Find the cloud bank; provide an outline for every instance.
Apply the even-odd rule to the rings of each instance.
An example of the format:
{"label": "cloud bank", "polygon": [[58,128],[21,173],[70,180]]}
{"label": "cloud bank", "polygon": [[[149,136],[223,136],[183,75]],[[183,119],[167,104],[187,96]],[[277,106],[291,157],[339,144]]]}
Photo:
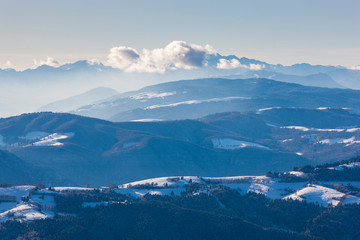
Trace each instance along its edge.
{"label": "cloud bank", "polygon": [[258,64],[254,64],[244,65],[240,63],[240,61],[234,58],[230,60],[226,60],[228,59],[221,58],[217,64],[217,68],[220,69],[230,69],[241,68],[245,68],[251,70],[260,70],[266,67],[265,65]]}
{"label": "cloud bank", "polygon": [[217,65],[217,68],[220,69],[232,69],[241,67],[246,68],[248,67],[246,65],[242,65],[239,60],[238,60],[234,58],[234,59],[229,60],[225,59],[219,59],[219,61]]}
{"label": "cloud bank", "polygon": [[47,57],[47,59],[45,60],[39,60],[33,59],[33,64],[34,62],[35,67],[40,67],[38,66],[46,65],[54,67],[56,67],[60,66],[60,63],[52,58],[53,57]]}
{"label": "cloud bank", "polygon": [[187,70],[199,68],[207,65],[206,56],[209,54],[213,54],[216,52],[210,45],[202,46],[188,43],[184,41],[173,41],[163,48],[158,48],[150,50],[148,49],[144,49],[140,52],[130,47],[122,46],[111,48],[109,53],[107,62],[110,66],[124,70],[126,72],[136,72],[159,73],[164,73],[168,70],[187,69]]}

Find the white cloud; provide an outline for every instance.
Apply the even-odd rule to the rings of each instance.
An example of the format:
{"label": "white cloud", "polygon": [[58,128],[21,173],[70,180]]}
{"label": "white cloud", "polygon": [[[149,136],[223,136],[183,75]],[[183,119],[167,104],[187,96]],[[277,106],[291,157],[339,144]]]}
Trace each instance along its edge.
{"label": "white cloud", "polygon": [[217,66],[218,69],[228,69],[241,68],[239,67],[246,68],[252,70],[260,70],[266,67],[264,66],[266,65],[256,64],[244,65],[240,63],[240,61],[234,58],[230,60],[224,59],[219,59]]}
{"label": "white cloud", "polygon": [[114,47],[110,49],[110,53],[108,56],[108,61],[110,65],[116,68],[125,69],[129,67],[133,64],[137,62],[140,56],[136,50],[132,48],[123,46],[119,46],[121,47]]}
{"label": "white cloud", "polygon": [[141,53],[132,48],[123,46],[111,48],[108,57],[108,64],[113,67],[121,69],[127,72],[137,72],[160,73],[164,73],[168,70],[183,69],[195,69],[206,65],[206,55],[211,54],[216,52],[211,46],[207,45],[205,47],[193,44],[189,44],[183,41],[173,41],[163,48],[158,48],[150,50],[148,49],[143,49]]}
{"label": "white cloud", "polygon": [[264,66],[266,65],[256,64],[250,64],[249,69],[252,70],[260,70],[266,67]]}
{"label": "white cloud", "polygon": [[58,61],[55,60],[51,57],[47,57],[47,59],[45,60],[39,60],[33,59],[33,62],[36,67],[43,66],[41,65],[46,65],[54,67],[56,67],[60,65]]}
{"label": "white cloud", "polygon": [[219,59],[219,61],[217,65],[217,68],[220,69],[232,69],[241,67],[248,68],[246,65],[242,65],[239,60],[238,60],[234,58],[234,59],[229,60],[225,59]]}

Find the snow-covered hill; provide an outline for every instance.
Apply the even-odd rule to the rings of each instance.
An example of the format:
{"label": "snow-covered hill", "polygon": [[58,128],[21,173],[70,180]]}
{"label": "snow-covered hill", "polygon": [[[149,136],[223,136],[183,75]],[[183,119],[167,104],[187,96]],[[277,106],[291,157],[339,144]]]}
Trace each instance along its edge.
{"label": "snow-covered hill", "polygon": [[[66,192],[76,192],[79,194],[96,194],[96,192],[112,192],[129,196],[136,198],[141,198],[147,194],[154,195],[160,195],[177,196],[189,191],[189,186],[196,186],[191,194],[195,195],[202,194],[211,194],[211,190],[217,186],[224,186],[235,190],[243,195],[249,192],[254,192],[265,196],[273,200],[277,199],[281,199],[285,201],[294,200],[316,203],[322,206],[330,206],[334,207],[340,204],[360,204],[360,191],[357,192],[358,196],[352,195],[347,192],[343,192],[335,189],[329,186],[334,186],[338,189],[342,187],[351,188],[360,190],[360,182],[348,181],[322,181],[315,184],[311,184],[306,181],[284,182],[282,179],[265,176],[245,176],[223,177],[176,176],[171,176],[169,177],[153,178],[110,187],[93,188],[87,187],[56,187],[44,188],[40,185],[36,186],[20,185],[18,186],[0,187],[0,223],[9,220],[14,220],[22,222],[48,218],[52,218],[57,211],[56,206],[55,196],[59,194],[66,197]],[[96,207],[97,205],[120,204],[126,204],[126,202],[117,202],[109,199],[98,201],[82,202],[82,207]],[[293,171],[286,174],[292,174],[298,176],[305,176],[306,173]],[[353,164],[348,168],[358,167]]]}

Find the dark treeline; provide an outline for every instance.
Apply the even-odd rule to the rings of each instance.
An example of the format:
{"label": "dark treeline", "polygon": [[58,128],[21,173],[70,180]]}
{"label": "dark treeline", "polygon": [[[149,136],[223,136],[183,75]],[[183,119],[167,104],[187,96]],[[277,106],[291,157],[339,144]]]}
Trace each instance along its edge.
{"label": "dark treeline", "polygon": [[268,172],[267,175],[268,177],[279,178],[285,182],[302,182],[306,181],[310,182],[323,181],[360,181],[360,167],[347,168],[347,167],[342,168],[342,170],[330,169],[336,167],[340,165],[345,164],[360,162],[360,157],[356,157],[351,159],[338,162],[314,166],[310,165],[307,165],[299,167],[294,167],[293,171],[300,171],[306,174],[303,176],[296,176],[292,174],[279,172]]}

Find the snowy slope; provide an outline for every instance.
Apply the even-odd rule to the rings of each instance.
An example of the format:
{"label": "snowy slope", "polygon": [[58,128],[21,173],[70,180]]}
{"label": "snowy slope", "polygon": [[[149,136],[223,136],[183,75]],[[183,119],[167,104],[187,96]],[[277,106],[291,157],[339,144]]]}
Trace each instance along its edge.
{"label": "snowy slope", "polygon": [[59,141],[65,139],[70,138],[74,136],[74,133],[70,133],[72,132],[68,133],[54,133],[40,139],[40,141],[34,142],[33,145],[38,146],[60,146],[65,145]]}
{"label": "snowy slope", "polygon": [[30,186],[24,185],[25,186],[20,186],[8,187],[0,188],[0,195],[14,196],[16,197],[16,201],[20,201],[22,197],[26,197],[29,196],[30,191],[35,189],[35,187],[34,186]]}
{"label": "snowy slope", "polygon": [[341,203],[348,204],[355,203],[360,204],[360,198],[342,193],[336,190],[329,188],[317,185],[312,185],[308,184],[310,185],[298,191],[297,192],[286,197],[283,199],[289,199],[298,200],[302,201],[305,200],[309,202],[315,202],[325,206],[327,205],[331,205],[336,206]]}
{"label": "snowy slope", "polygon": [[0,222],[4,222],[8,220],[16,220],[21,222],[26,221],[30,221],[34,220],[45,219],[47,216],[39,211],[35,205],[30,204],[26,204],[20,203],[22,204],[19,204],[15,207],[7,211],[0,213]]}
{"label": "snowy slope", "polygon": [[238,140],[229,138],[214,138],[216,139],[211,139],[214,148],[224,149],[231,150],[248,147],[259,148],[270,150],[268,147],[255,143],[251,142],[243,141]]}

